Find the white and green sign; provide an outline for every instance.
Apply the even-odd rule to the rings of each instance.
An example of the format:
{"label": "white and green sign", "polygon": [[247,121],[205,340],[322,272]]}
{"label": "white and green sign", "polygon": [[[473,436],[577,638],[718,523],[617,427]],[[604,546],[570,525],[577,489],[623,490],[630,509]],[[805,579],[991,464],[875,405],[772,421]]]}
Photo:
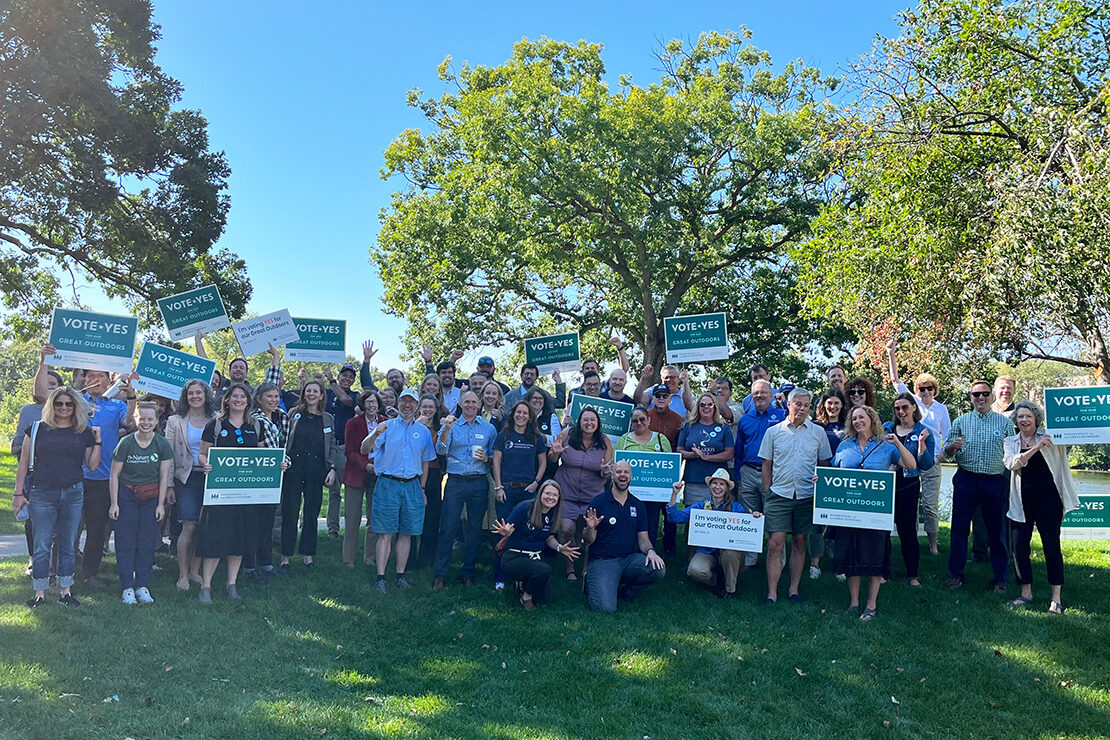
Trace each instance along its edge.
{"label": "white and green sign", "polygon": [[727,336],[727,317],[725,312],[708,314],[668,317],[664,319],[664,334],[666,353],[667,363],[709,361],[727,359],[730,355]]}
{"label": "white and green sign", "polygon": [[577,332],[525,339],[524,344],[525,362],[538,366],[540,375],[546,375],[556,371],[570,371],[578,369],[580,364],[580,351],[579,336]]}
{"label": "white and green sign", "polygon": [[605,399],[589,397],[577,392],[572,397],[569,410],[570,417],[575,423],[584,408],[591,407],[597,411],[600,419],[602,432],[612,437],[619,437],[629,431],[633,404]]}
{"label": "white and green sign", "polygon": [[311,362],[342,363],[346,361],[346,320],[300,318],[294,317],[292,320],[299,336],[298,340],[285,345],[285,359],[290,361]]}
{"label": "white and green sign", "polygon": [[1062,521],[1061,539],[1103,541],[1110,540],[1110,495],[1104,494],[1079,494],[1079,507],[1066,515]]}
{"label": "white and green sign", "polygon": [[1045,389],[1045,413],[1046,429],[1056,443],[1071,444],[1095,444],[1110,443],[1110,386],[1085,386],[1079,387]]}
{"label": "white and green sign", "polygon": [[158,307],[163,317],[169,337],[175,341],[191,337],[198,331],[208,333],[231,326],[221,295],[214,284],[157,300]]}
{"label": "white and green sign", "polygon": [[203,505],[275,504],[280,502],[281,492],[283,449],[256,448],[229,448],[211,447],[208,452],[208,462],[212,467],[212,471],[206,475]]}
{"label": "white and green sign", "polygon": [[82,368],[129,374],[132,368],[137,332],[137,318],[75,310],[55,308],[53,314],[48,340],[56,349],[56,353],[46,358],[47,364],[57,367]]}
{"label": "white and green sign", "polygon": [[131,382],[136,390],[172,399],[178,398],[183,387],[189,380],[198,379],[210,384],[217,362],[152,342],[146,342],[141,351],[134,371],[141,376]]}
{"label": "white and green sign", "polygon": [[244,356],[247,357],[267,351],[270,344],[279,347],[298,340],[299,336],[292,318],[288,310],[284,309],[257,317],[251,318],[232,324],[232,328]]}
{"label": "white and green sign", "polygon": [[815,525],[828,525],[890,531],[893,526],[894,508],[895,471],[881,471],[827,467],[818,467],[813,504],[813,521]]}
{"label": "white and green sign", "polygon": [[680,453],[651,452],[624,450],[617,450],[614,454],[614,462],[627,461],[632,468],[632,478],[630,486],[630,492],[642,501],[649,502],[669,502],[673,484],[682,478],[682,461]]}
{"label": "white and green sign", "polygon": [[699,508],[690,509],[690,519],[687,530],[688,534],[688,544],[692,546],[759,553],[763,551],[764,519],[750,514]]}

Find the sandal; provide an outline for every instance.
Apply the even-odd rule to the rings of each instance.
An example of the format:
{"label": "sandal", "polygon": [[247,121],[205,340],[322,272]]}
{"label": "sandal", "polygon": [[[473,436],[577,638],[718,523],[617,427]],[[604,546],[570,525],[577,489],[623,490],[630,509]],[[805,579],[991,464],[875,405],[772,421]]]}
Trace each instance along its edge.
{"label": "sandal", "polygon": [[566,574],[566,581],[577,581],[579,576],[573,571],[571,571]]}
{"label": "sandal", "polygon": [[877,609],[865,608],[859,617],[860,621],[871,621],[877,614]]}
{"label": "sandal", "polygon": [[1057,615],[1063,615],[1064,609],[1062,603],[1056,601],[1052,601],[1048,608],[1048,612]]}
{"label": "sandal", "polygon": [[1006,603],[1010,608],[1022,608],[1031,605],[1034,599],[1020,596]]}
{"label": "sandal", "polygon": [[534,611],[536,607],[535,607],[533,599],[529,598],[529,599],[520,598],[520,602],[525,611]]}
{"label": "sandal", "polygon": [[918,588],[922,587],[922,582],[917,578],[916,577],[908,579],[908,585],[911,587]]}

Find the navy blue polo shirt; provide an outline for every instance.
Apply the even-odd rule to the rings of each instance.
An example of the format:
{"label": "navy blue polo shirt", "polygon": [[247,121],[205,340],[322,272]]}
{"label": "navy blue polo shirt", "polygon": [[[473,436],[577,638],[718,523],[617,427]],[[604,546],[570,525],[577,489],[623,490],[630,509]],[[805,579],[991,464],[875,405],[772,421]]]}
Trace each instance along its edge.
{"label": "navy blue polo shirt", "polygon": [[621,558],[639,551],[638,532],[647,532],[647,517],[645,504],[629,492],[623,506],[616,501],[610,491],[593,498],[590,504],[601,520],[597,528],[597,536],[593,544],[589,546],[589,561],[598,559]]}
{"label": "navy blue polo shirt", "polygon": [[[345,443],[344,436],[346,423],[358,412],[355,403],[350,406],[340,403],[336,395],[331,389],[327,389],[325,410],[334,417],[335,424],[334,433],[336,445],[341,445]],[[347,392],[349,397],[357,403],[358,394],[351,392]]]}

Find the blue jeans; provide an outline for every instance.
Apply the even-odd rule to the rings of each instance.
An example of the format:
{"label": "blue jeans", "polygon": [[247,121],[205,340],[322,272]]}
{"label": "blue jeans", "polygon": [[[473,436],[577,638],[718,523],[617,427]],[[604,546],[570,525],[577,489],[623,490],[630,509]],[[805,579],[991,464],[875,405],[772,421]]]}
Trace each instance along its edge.
{"label": "blue jeans", "polygon": [[115,524],[115,544],[117,559],[117,568],[121,589],[148,587],[154,562],[156,541],[160,533],[160,525],[156,519],[157,497],[146,500],[137,500],[129,486],[120,483],[118,493],[119,516]]}
{"label": "blue jeans", "polygon": [[60,588],[68,588],[74,584],[75,554],[75,545],[79,530],[84,498],[84,484],[80,482],[61,491],[33,488],[29,504],[34,544],[33,561],[33,588],[37,591],[45,591],[49,585],[52,538],[57,534],[58,559],[57,564],[57,583]]}
{"label": "blue jeans", "polygon": [[[506,500],[503,502],[495,501],[496,514],[498,519],[505,520],[517,505],[531,498],[535,495],[527,492],[523,486],[511,486],[504,480]],[[494,550],[494,582],[505,582],[505,576],[502,566],[502,555]]]}
{"label": "blue jeans", "polygon": [[951,576],[963,578],[967,554],[969,530],[976,507],[981,509],[989,540],[990,558],[995,580],[1005,582],[1008,574],[1007,563],[1008,558],[1003,537],[1004,519],[1008,508],[1009,488],[1009,478],[1008,474],[996,475],[980,475],[959,469],[953,479],[953,501],[949,566]]}
{"label": "blue jeans", "polygon": [[648,586],[664,577],[665,569],[654,569],[646,563],[646,556],[638,551],[620,558],[593,559],[589,561],[586,576],[589,606],[591,610],[612,612],[616,611],[618,592],[621,586],[625,586],[625,599],[631,602]]}
{"label": "blue jeans", "polygon": [[443,577],[449,572],[452,545],[459,526],[464,505],[467,513],[465,561],[462,570],[462,577],[473,578],[483,539],[482,525],[488,504],[489,484],[487,475],[481,475],[471,478],[449,474],[445,487],[441,513],[440,533],[433,570],[436,577]]}

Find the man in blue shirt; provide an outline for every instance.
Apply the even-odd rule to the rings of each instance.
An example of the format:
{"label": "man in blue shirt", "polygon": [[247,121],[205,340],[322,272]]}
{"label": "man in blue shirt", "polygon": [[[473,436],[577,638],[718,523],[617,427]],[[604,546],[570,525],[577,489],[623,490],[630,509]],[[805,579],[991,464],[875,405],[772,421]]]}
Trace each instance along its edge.
{"label": "man in blue shirt", "polygon": [[787,417],[784,410],[771,407],[772,388],[768,380],[760,379],[753,383],[751,396],[753,403],[752,409],[740,417],[734,447],[734,466],[738,480],[737,498],[749,512],[763,512],[763,499],[767,493],[763,490],[761,471],[762,461],[758,453],[764,435],[768,427],[783,421]]}
{"label": "man in blue shirt", "polygon": [[448,476],[444,491],[440,529],[434,565],[434,590],[442,590],[449,569],[451,552],[464,506],[467,512],[466,553],[461,577],[464,586],[473,586],[476,565],[484,538],[482,526],[489,499],[488,473],[497,431],[490,422],[478,416],[479,400],[475,393],[467,391],[460,396],[461,420],[452,415],[445,418],[436,446],[436,452],[447,457],[446,469]]}
{"label": "man in blue shirt", "polygon": [[665,575],[665,563],[652,546],[647,530],[647,517],[645,505],[628,491],[632,476],[630,463],[622,460],[613,465],[611,491],[595,497],[586,512],[583,539],[589,547],[589,563],[586,575],[589,607],[596,611],[616,612],[618,595],[629,601],[634,600],[642,591]]}
{"label": "man in blue shirt", "polygon": [[385,571],[391,548],[391,535],[397,533],[396,579],[394,584],[400,588],[409,588],[405,573],[411,546],[411,536],[421,534],[427,501],[424,492],[430,461],[437,457],[429,428],[414,419],[418,398],[414,390],[405,388],[400,395],[398,417],[379,424],[362,443],[362,450],[365,455],[373,448],[375,468],[378,477],[374,490],[370,529],[378,535],[376,550],[377,577],[375,587],[381,594],[386,592]]}

